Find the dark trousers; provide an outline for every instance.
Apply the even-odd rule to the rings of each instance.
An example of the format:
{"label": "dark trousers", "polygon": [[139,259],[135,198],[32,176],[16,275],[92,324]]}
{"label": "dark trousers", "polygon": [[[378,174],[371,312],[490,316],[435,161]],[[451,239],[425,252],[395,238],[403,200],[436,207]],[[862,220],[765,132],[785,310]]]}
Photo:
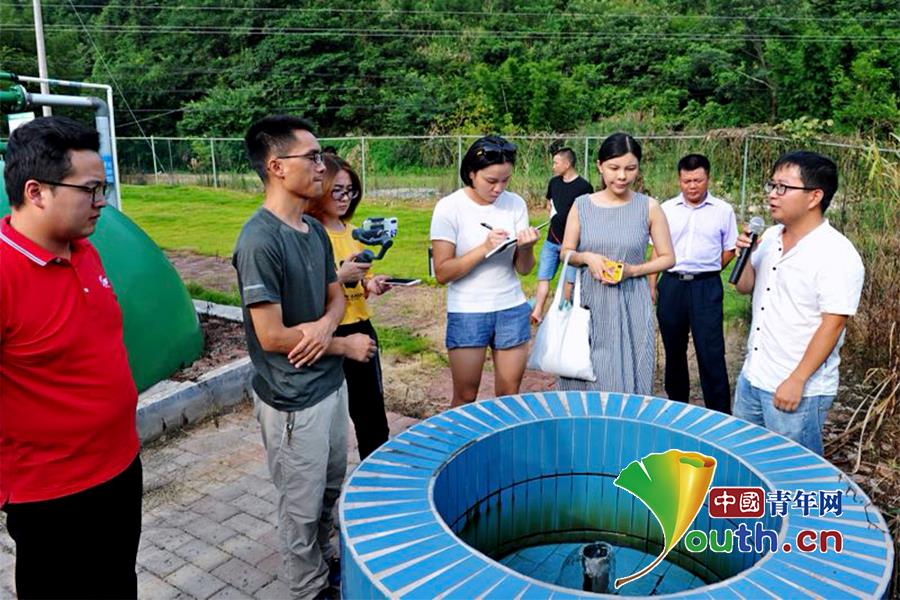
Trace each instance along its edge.
{"label": "dark trousers", "polygon": [[[389,436],[389,429],[385,412],[380,357],[380,353],[376,353],[369,362],[361,362],[344,358],[343,368],[348,388],[349,404],[349,413],[355,428],[360,460],[364,459],[387,440]],[[363,333],[378,342],[377,334],[370,320],[338,326],[334,337],[343,337],[356,333]]]}
{"label": "dark trousers", "polygon": [[7,528],[16,545],[16,566],[15,575],[17,594],[20,599],[37,598],[137,598],[137,580],[135,566],[141,530],[142,468],[139,455],[125,471],[107,482],[75,494],[52,500],[5,505],[3,509],[7,514]]}
{"label": "dark trousers", "polygon": [[693,336],[704,400],[707,407],[730,415],[730,389],[725,359],[725,348],[723,330],[723,289],[721,278],[717,275],[685,282],[670,274],[663,274],[658,284],[657,317],[665,351],[665,389],[670,400],[689,401],[690,385],[687,356],[687,349],[689,334]]}

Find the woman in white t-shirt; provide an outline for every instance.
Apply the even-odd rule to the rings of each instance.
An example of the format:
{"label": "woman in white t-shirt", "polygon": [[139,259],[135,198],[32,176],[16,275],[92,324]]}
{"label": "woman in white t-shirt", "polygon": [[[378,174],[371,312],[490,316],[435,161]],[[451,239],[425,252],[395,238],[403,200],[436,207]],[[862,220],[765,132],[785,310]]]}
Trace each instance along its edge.
{"label": "woman in white t-shirt", "polygon": [[530,336],[530,310],[517,275],[529,274],[535,263],[533,249],[540,232],[529,226],[527,206],[520,196],[506,190],[516,158],[516,146],[498,136],[486,136],[476,141],[468,150],[461,163],[460,176],[465,186],[439,201],[433,213],[430,232],[435,274],[439,283],[447,284],[448,317],[446,339],[453,383],[452,407],[474,401],[480,385],[487,347],[492,349],[495,378],[495,392],[498,396],[518,393],[527,359]]}

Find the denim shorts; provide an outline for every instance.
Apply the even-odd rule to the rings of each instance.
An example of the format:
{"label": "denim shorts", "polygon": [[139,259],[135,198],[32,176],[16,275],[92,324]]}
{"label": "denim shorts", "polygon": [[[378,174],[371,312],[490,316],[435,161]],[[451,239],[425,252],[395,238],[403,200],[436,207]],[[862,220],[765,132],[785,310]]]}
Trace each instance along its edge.
{"label": "denim shorts", "polygon": [[773,401],[774,393],[763,390],[754,386],[741,374],[738,378],[736,385],[733,415],[784,436],[806,447],[819,455],[823,455],[822,430],[835,395],[809,396],[803,396],[796,410],[792,412],[787,412],[775,407]]}
{"label": "denim shorts", "polygon": [[471,347],[479,348],[488,347],[499,350],[513,348],[529,341],[531,336],[530,327],[531,306],[527,302],[515,307],[494,312],[471,313],[452,312],[448,313],[446,336],[445,340],[448,350]]}
{"label": "denim shorts", "polygon": [[[537,280],[551,281],[556,274],[559,265],[562,261],[560,258],[560,245],[546,239],[544,242],[540,252],[537,276]],[[574,283],[577,272],[577,268],[570,265],[567,270],[566,275],[566,281]]]}

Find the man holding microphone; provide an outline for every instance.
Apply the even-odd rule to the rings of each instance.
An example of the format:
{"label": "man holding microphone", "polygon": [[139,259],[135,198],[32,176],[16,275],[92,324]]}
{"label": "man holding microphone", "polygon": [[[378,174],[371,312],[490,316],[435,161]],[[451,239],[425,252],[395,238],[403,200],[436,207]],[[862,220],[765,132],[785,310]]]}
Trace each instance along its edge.
{"label": "man holding microphone", "polygon": [[736,284],[737,291],[743,294],[753,293],[752,318],[745,362],[736,385],[734,415],[785,436],[821,455],[823,451],[822,428],[838,389],[840,352],[847,319],[856,312],[863,284],[864,268],[860,257],[850,241],[831,226],[823,216],[838,186],[837,167],[830,159],[812,152],[797,151],[782,155],[774,165],[770,181],[765,184],[770,214],[775,222],[757,241],[749,235],[749,229],[737,239],[737,247],[743,252],[753,251]]}

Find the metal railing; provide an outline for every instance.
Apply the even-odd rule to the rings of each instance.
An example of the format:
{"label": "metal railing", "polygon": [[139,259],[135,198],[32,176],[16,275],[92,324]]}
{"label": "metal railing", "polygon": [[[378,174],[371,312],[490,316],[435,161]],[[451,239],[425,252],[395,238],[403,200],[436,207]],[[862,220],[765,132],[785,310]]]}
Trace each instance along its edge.
{"label": "metal railing", "polygon": [[[819,140],[796,141],[783,137],[737,133],[733,135],[657,135],[637,136],[643,147],[640,188],[662,200],[678,194],[676,164],[680,156],[695,152],[707,155],[712,163],[712,192],[733,203],[742,218],[758,209],[763,201],[761,186],[777,156],[786,151],[801,148],[819,151],[838,162],[842,180],[836,204],[865,194],[865,163],[874,151],[900,159],[900,150]],[[332,146],[358,170],[365,197],[435,200],[459,187],[459,169],[465,150],[479,135],[449,136],[366,136],[318,139],[322,146]],[[242,138],[200,137],[119,137],[119,164],[123,183],[181,184],[231,188],[252,191],[262,190],[259,179],[249,166]],[[578,171],[596,186],[599,178],[591,158],[603,136],[554,135],[506,136],[519,147],[516,170],[510,188],[534,203],[541,203],[550,177],[550,148],[571,147],[578,157]]]}

